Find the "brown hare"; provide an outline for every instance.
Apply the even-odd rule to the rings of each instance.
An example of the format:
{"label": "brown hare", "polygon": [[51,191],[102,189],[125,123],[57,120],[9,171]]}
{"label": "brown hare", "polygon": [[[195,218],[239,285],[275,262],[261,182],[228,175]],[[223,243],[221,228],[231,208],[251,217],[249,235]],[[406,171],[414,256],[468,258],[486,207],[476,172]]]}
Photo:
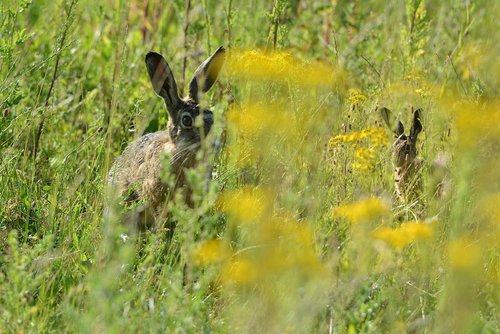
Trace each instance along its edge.
{"label": "brown hare", "polygon": [[[189,85],[189,92],[187,97],[181,99],[178,94],[177,85],[172,72],[167,62],[159,53],[149,52],[145,58],[146,67],[154,90],[165,102],[169,116],[166,130],[147,134],[130,143],[116,160],[109,173],[109,184],[115,188],[123,199],[125,206],[132,206],[138,203],[133,215],[129,215],[127,220],[141,230],[151,227],[164,208],[163,204],[172,197],[175,190],[182,191],[187,203],[191,205],[190,192],[185,183],[185,170],[194,167],[196,163],[196,154],[200,147],[203,139],[209,133],[214,121],[212,112],[201,107],[199,103],[199,94],[207,92],[211,88],[218,76],[225,59],[225,49],[220,47],[198,67]],[[169,158],[168,166],[170,175],[174,177],[173,184],[168,184],[161,179],[164,174],[163,165],[164,156]]]}
{"label": "brown hare", "polygon": [[392,121],[394,117],[389,109],[384,107],[380,109],[383,118],[387,126],[394,134],[396,139],[392,149],[392,159],[395,169],[395,188],[398,199],[404,203],[410,203],[416,200],[422,186],[420,175],[423,163],[422,159],[417,157],[417,137],[423,128],[421,122],[421,109],[418,109],[413,112],[413,117],[412,124],[409,135],[405,135],[405,130],[402,123],[399,119],[395,127]]}

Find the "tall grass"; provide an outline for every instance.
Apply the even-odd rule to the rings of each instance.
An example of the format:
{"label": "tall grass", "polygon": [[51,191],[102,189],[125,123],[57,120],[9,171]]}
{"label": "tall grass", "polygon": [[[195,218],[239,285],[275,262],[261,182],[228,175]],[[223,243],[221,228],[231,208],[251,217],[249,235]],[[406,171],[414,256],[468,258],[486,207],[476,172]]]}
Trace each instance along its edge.
{"label": "tall grass", "polygon": [[[499,275],[499,117],[498,6],[494,1],[315,1],[92,1],[40,1],[4,0],[0,5],[0,332],[280,332],[377,333],[498,333]],[[207,187],[206,170],[214,158],[209,151],[199,152],[200,166],[188,172],[188,181],[194,191],[194,208],[188,208],[180,199],[167,204],[178,229],[171,239],[159,229],[137,236],[123,224],[119,200],[106,185],[110,164],[134,138],[165,128],[168,114],[151,88],[143,62],[146,51],[155,50],[165,55],[182,88],[198,64],[219,45],[229,46],[224,75],[202,102],[213,110],[217,121],[211,135],[224,143],[214,162],[213,178]],[[386,106],[408,125],[412,107],[422,108],[424,130],[417,146],[424,163],[420,176],[424,186],[416,202],[400,202],[394,194],[394,174],[390,157],[393,135],[383,124],[378,108]]]}

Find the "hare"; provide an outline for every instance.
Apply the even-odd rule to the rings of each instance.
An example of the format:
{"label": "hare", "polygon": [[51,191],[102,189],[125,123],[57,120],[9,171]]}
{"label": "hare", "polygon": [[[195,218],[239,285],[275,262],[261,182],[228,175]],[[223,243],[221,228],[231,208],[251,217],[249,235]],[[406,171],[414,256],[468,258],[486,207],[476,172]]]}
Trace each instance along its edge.
{"label": "hare", "polygon": [[417,157],[417,137],[423,128],[421,122],[421,109],[418,109],[413,112],[413,120],[409,135],[406,135],[402,122],[399,119],[395,128],[392,121],[393,116],[391,111],[384,107],[380,109],[383,118],[387,126],[395,135],[396,140],[393,146],[392,159],[395,169],[395,184],[396,194],[399,200],[405,203],[411,202],[417,198],[421,187],[421,183],[420,174],[423,163],[422,159]]}
{"label": "hare", "polygon": [[[166,60],[159,54],[155,52],[149,52],[145,58],[146,67],[150,78],[153,89],[165,102],[169,116],[166,130],[147,134],[130,143],[115,161],[109,173],[109,184],[115,188],[124,200],[124,204],[129,206],[135,203],[143,203],[135,209],[136,215],[132,220],[135,227],[141,230],[151,227],[157,217],[161,214],[162,204],[171,198],[176,190],[183,191],[187,204],[191,205],[190,191],[185,185],[185,170],[194,167],[196,163],[196,154],[201,146],[201,142],[209,132],[214,122],[213,114],[210,110],[204,109],[199,105],[199,94],[207,92],[213,85],[217,78],[225,59],[225,49],[221,46],[197,68],[189,85],[189,92],[187,97],[181,99],[178,94],[177,85],[172,72]],[[169,157],[169,172],[174,178],[174,185],[169,185],[161,180],[164,174],[162,161],[164,156]]]}

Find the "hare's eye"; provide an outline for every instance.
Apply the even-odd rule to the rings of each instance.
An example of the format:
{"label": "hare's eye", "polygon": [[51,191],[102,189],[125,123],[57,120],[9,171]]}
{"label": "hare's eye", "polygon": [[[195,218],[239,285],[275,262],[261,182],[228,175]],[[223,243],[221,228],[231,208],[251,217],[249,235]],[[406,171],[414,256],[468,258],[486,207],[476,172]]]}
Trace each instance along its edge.
{"label": "hare's eye", "polygon": [[188,114],[183,114],[181,118],[181,125],[186,128],[191,128],[193,125],[193,121],[192,117]]}

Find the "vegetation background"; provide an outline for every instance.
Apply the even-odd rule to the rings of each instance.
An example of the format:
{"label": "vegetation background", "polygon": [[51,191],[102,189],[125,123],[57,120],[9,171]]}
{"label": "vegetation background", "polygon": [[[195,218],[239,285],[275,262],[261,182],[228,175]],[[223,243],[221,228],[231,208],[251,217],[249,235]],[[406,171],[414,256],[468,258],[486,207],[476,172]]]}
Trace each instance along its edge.
{"label": "vegetation background", "polygon": [[[276,0],[272,1],[48,0],[1,0],[0,13],[0,333],[90,332],[95,333],[145,332],[494,333],[499,333],[499,154],[500,124],[498,80],[500,76],[498,2],[485,0],[441,1],[419,0],[392,1]],[[179,225],[171,242],[160,229],[137,238],[122,225],[117,200],[106,187],[108,169],[127,144],[145,133],[164,128],[168,117],[164,106],[151,89],[143,58],[150,49],[162,53],[170,64],[182,89],[197,65],[221,44],[229,50],[226,71],[204,101],[214,109],[217,125],[213,135],[222,138],[223,149],[216,159],[212,182],[205,188],[203,166],[189,174],[195,191],[196,207],[188,210],[180,200],[168,205]],[[423,189],[416,201],[400,202],[395,198],[390,154],[393,135],[384,128],[377,108],[387,106],[408,125],[411,107],[422,108],[424,130],[418,141],[419,154],[424,160]]]}

